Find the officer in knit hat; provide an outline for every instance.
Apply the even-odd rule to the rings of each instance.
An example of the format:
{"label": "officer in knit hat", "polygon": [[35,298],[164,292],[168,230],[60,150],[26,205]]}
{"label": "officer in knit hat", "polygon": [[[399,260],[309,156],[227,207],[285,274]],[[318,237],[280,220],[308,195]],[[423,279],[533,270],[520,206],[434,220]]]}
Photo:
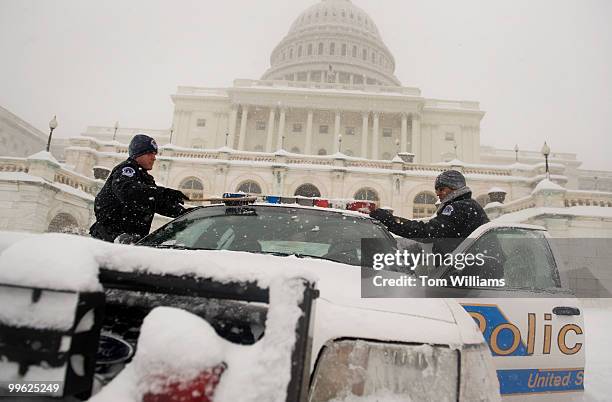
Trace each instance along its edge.
{"label": "officer in knit hat", "polygon": [[434,217],[426,221],[416,220],[410,220],[394,216],[390,211],[383,209],[376,209],[369,215],[384,224],[392,232],[400,236],[417,240],[421,242],[433,242],[432,252],[445,254],[451,252],[463,239],[468,237],[475,229],[490,221],[482,207],[471,197],[472,193],[471,189],[467,187],[465,178],[461,172],[454,170],[447,170],[436,178],[434,186],[436,194],[440,200],[440,204]]}
{"label": "officer in knit hat", "polygon": [[96,221],[89,230],[92,237],[111,242],[118,238],[135,240],[148,234],[155,213],[171,217],[176,217],[184,213],[186,209],[181,205],[189,198],[180,191],[156,185],[154,178],[148,172],[153,168],[156,158],[158,147],[154,139],[146,134],[136,134],[132,139],[129,145],[129,158],[115,167],[110,174],[101,190],[95,198],[94,209]]}

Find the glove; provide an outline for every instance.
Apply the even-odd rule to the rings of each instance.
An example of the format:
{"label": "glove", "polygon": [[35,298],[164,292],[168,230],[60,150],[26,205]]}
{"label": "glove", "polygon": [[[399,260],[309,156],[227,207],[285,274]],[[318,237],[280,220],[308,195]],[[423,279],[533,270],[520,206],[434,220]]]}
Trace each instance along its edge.
{"label": "glove", "polygon": [[177,203],[182,204],[187,200],[189,200],[189,197],[185,195],[185,194],[178,190],[167,188],[165,190],[167,195],[170,200],[172,200]]}
{"label": "glove", "polygon": [[385,209],[377,209],[371,212],[370,212],[369,216],[383,223],[386,223],[392,221],[394,217],[392,213],[389,210]]}

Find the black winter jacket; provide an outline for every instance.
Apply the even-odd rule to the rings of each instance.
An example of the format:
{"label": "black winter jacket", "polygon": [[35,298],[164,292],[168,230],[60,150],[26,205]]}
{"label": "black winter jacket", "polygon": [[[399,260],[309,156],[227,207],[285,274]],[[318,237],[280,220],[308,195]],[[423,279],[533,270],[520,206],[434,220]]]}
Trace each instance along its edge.
{"label": "black winter jacket", "polygon": [[478,227],[490,221],[484,210],[476,201],[471,198],[471,192],[468,187],[463,192],[454,197],[452,196],[439,207],[435,217],[427,221],[409,220],[381,212],[377,214],[375,210],[371,215],[382,222],[392,232],[400,236],[417,240],[421,242],[433,242],[432,252],[445,254],[451,252]]}
{"label": "black winter jacket", "polygon": [[172,218],[180,215],[186,210],[180,205],[181,199],[177,194],[181,192],[156,185],[154,178],[133,159],[128,159],[115,167],[107,179],[103,187],[96,197],[94,206],[96,221],[90,229],[90,234],[96,238],[112,242],[119,235],[125,233],[132,235],[146,236],[149,232],[155,212]]}

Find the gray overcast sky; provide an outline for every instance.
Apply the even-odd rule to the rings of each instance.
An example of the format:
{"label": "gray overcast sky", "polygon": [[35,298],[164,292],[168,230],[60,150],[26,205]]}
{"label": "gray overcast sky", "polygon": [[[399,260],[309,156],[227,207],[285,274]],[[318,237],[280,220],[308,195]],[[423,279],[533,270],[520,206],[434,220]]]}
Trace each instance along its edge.
{"label": "gray overcast sky", "polygon": [[[46,133],[50,117],[56,113],[60,125],[56,133],[63,136],[80,134],[87,125],[113,125],[117,119],[123,127],[167,128],[171,125],[173,105],[170,96],[178,85],[217,87],[230,86],[235,78],[259,78],[269,65],[269,54],[301,12],[319,0],[234,0],[220,1],[198,0],[53,0],[0,0],[0,104]],[[396,60],[396,75],[404,86],[419,86],[424,97],[477,100],[487,113],[482,123],[482,144],[511,148],[517,143],[523,149],[539,150],[545,139],[556,152],[576,152],[586,168],[612,170],[609,153],[612,148],[612,79],[609,72],[612,62],[612,0],[352,0],[372,17]]]}

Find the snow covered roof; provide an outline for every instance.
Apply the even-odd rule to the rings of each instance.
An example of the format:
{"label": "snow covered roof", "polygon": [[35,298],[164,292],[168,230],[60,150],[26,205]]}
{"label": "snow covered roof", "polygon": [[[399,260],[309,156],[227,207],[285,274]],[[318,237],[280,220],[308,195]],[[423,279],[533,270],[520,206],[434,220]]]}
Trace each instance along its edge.
{"label": "snow covered roof", "polygon": [[530,208],[502,215],[494,220],[497,222],[524,222],[532,218],[544,215],[571,216],[582,217],[612,218],[612,208],[593,206],[573,206],[564,208],[558,207],[540,207]]}

